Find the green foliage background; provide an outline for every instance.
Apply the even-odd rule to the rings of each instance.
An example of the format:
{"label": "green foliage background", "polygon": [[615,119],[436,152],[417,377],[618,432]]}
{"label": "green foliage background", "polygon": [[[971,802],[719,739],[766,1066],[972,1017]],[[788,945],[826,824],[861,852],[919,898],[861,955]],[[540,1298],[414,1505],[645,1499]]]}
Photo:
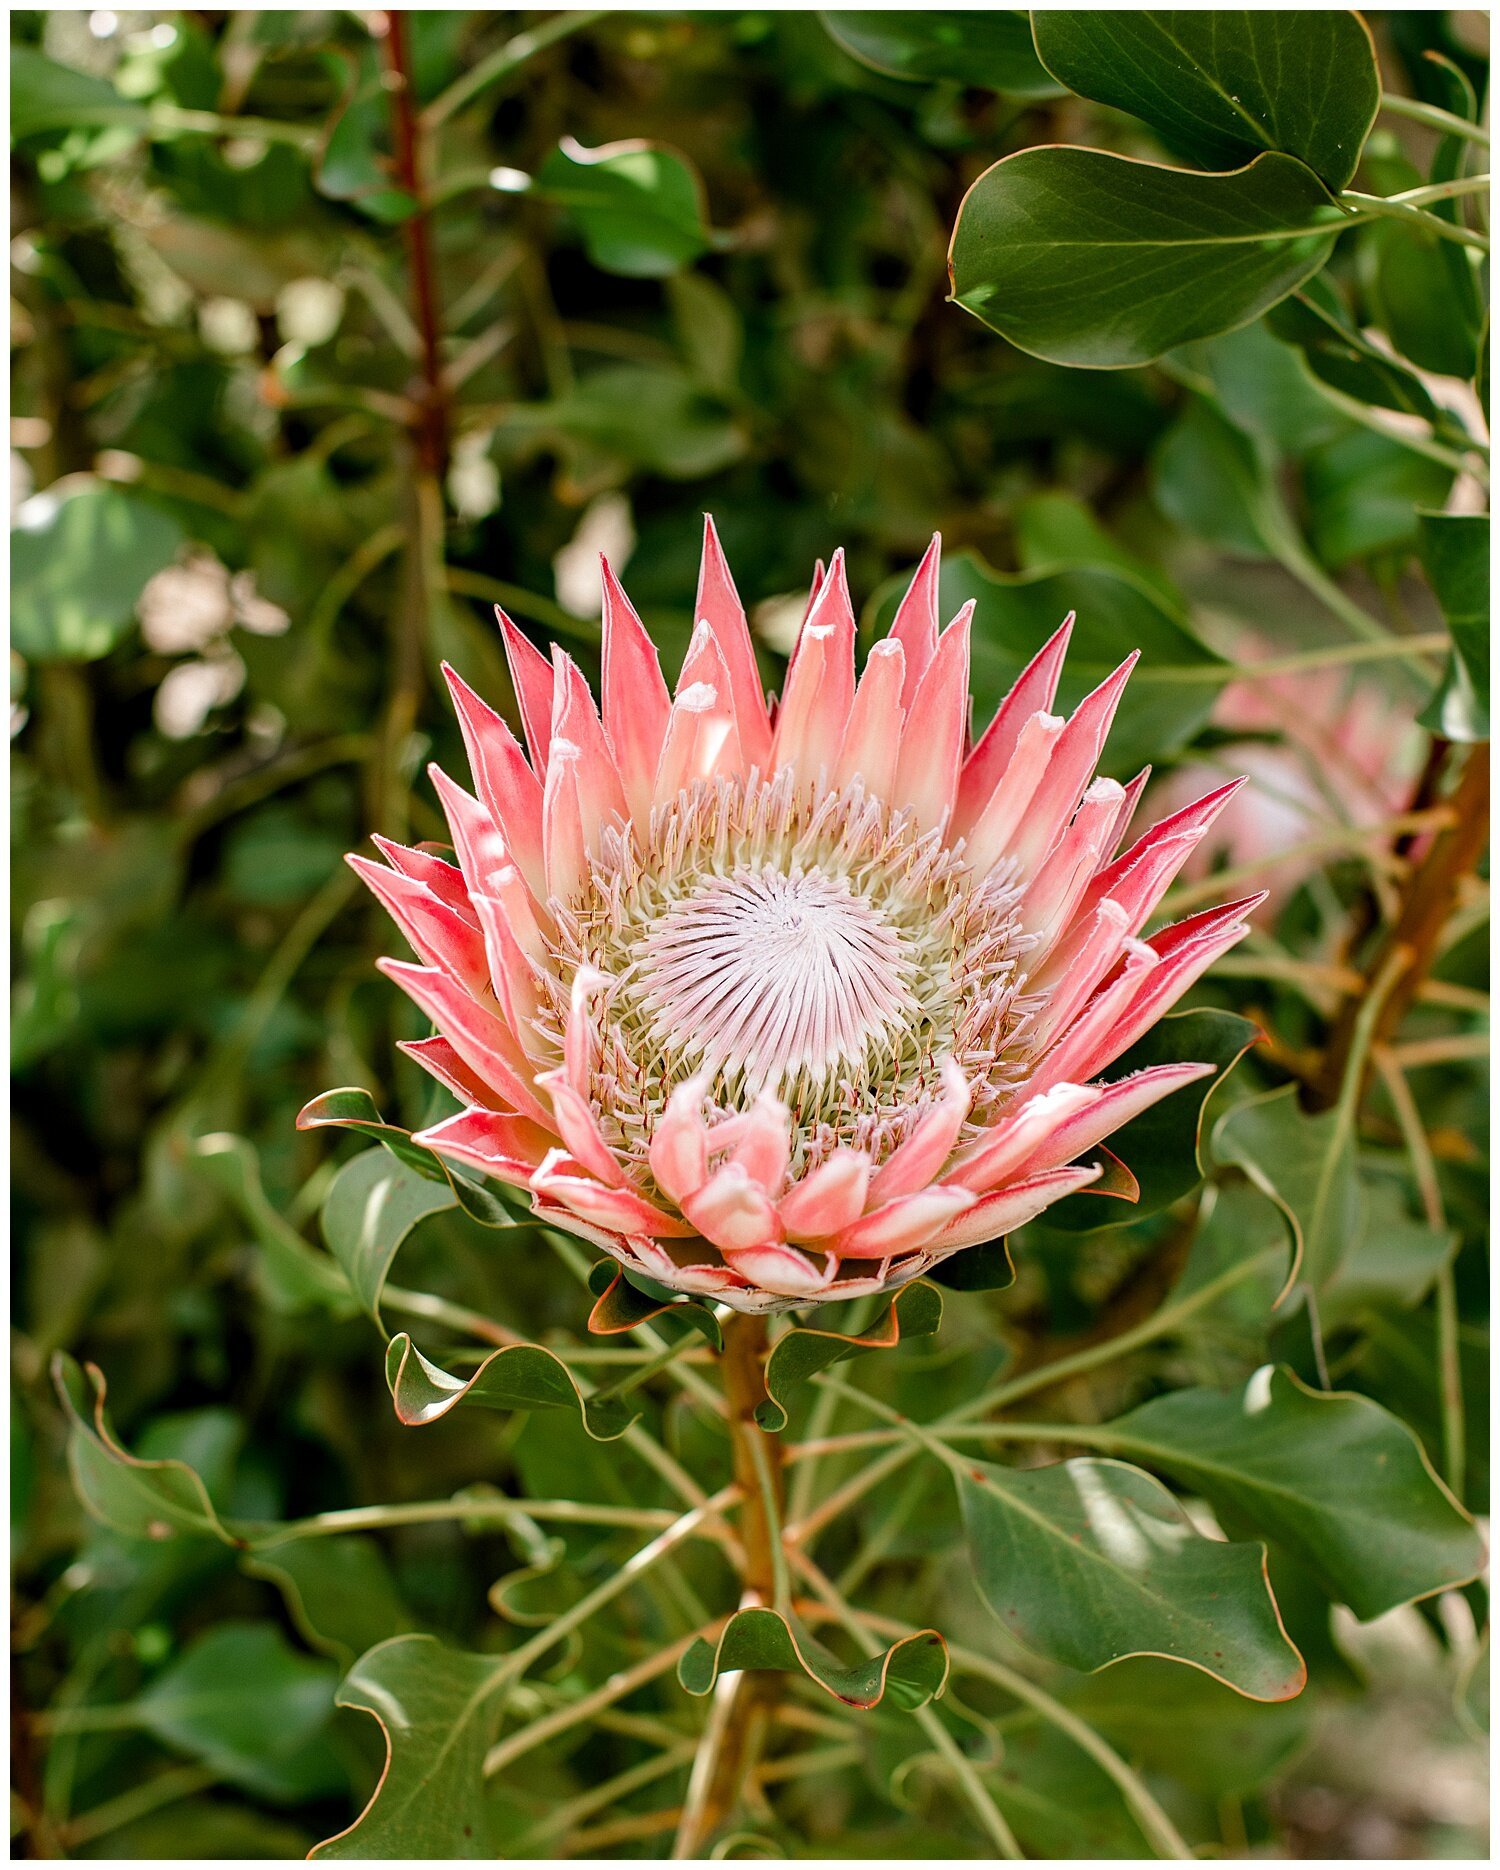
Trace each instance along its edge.
{"label": "green foliage background", "polygon": [[[968,187],[1001,156],[1053,142],[1228,168],[1252,152],[1203,151],[1049,79],[1018,14],[994,14],[962,56],[891,46],[882,17],[750,11],[580,15],[420,12],[407,21],[416,106],[430,113],[424,257],[378,45],[355,13],[14,14],[17,208],[13,326],[19,527],[13,549],[16,1332],[13,1431],[18,1849],[37,1856],[295,1856],[352,1821],[380,1767],[374,1723],[331,1706],[341,1670],[384,1636],[419,1628],[482,1651],[504,1611],[558,1586],[545,1528],[422,1524],[354,1543],[297,1582],[211,1538],[145,1538],[86,1519],[70,1485],[48,1359],[62,1349],[102,1366],[121,1437],[141,1455],[188,1460],[222,1514],[260,1521],[483,1488],[641,1503],[653,1477],[561,1420],[472,1413],[415,1434],[393,1419],[377,1339],[304,1246],[347,1143],[294,1131],[297,1109],[328,1084],[363,1085],[406,1128],[428,1114],[430,1086],[393,1049],[423,1027],[370,965],[392,937],[339,859],[370,834],[442,836],[423,764],[463,765],[438,661],[510,706],[491,603],[591,662],[598,614],[557,554],[624,533],[624,580],[673,668],[688,633],[703,511],[713,511],[774,676],[815,560],[842,544],[871,623],[939,527],[952,605],[977,594],[976,683],[983,709],[1068,607],[1102,663],[1146,649],[1110,770],[1235,769],[1244,744],[1284,751],[1292,724],[1216,713],[1231,662],[1315,652],[1370,633],[1459,644],[1432,726],[1473,737],[1484,609],[1417,517],[1446,503],[1478,419],[1425,408],[1426,383],[1481,378],[1482,337],[1446,242],[1388,217],[1340,244],[1321,284],[1376,347],[1329,337],[1316,293],[1140,368],[1071,368],[1057,318],[1002,339],[947,298],[947,242]],[[1007,1349],[1022,1365],[1142,1312],[1183,1264],[1281,1242],[1302,1173],[1344,1149],[1330,1238],[1305,1240],[1321,1309],[1266,1328],[1266,1304],[1220,1308],[1184,1343],[1089,1380],[1076,1419],[1098,1422],[1165,1387],[1240,1380],[1268,1356],[1371,1396],[1412,1425],[1473,1512],[1486,1509],[1482,890],[1465,894],[1404,1038],[1444,1214],[1435,1226],[1387,1088],[1371,1091],[1358,1148],[1271,1095],[1315,1070],[1346,973],[1393,909],[1404,823],[1359,827],[1332,786],[1243,966],[1198,993],[1265,1026],[1218,1141],[1214,1201],[1091,1232],[1028,1230],[1012,1291],[953,1295],[937,1349],[913,1347],[884,1392],[924,1419],[987,1382]],[[1361,1646],[1329,1621],[1329,1590],[1278,1552],[1274,1582],[1312,1681],[1299,1701],[1262,1707],[1161,1661],[1047,1679],[1142,1770],[1189,1836],[1225,1853],[1469,1855],[1483,1801],[1427,1798],[1401,1765],[1420,1739],[1460,1786],[1478,1783],[1478,1585]],[[812,1854],[986,1856],[992,1850],[894,1708],[867,1716],[855,1754],[778,1788],[756,1835]],[[977,1683],[941,1704],[1032,1855],[1136,1855],[1143,1837],[1112,1781],[1026,1706]],[[548,1342],[580,1334],[586,1298],[535,1236],[490,1234],[451,1208],[422,1223],[396,1275]],[[957,1506],[919,1475],[899,1518],[867,1499],[837,1547],[896,1612],[956,1597]],[[532,1754],[492,1801],[500,1854],[557,1849],[546,1818],[638,1758],[627,1721]],[[1452,111],[1487,72],[1470,31],[1438,11],[1371,15],[1386,88]],[[1441,674],[1378,652],[1307,706],[1375,710],[1396,746]],[[671,1804],[659,1782],[575,1820],[571,1850],[659,1856],[671,1831],[630,1820]],[[1383,115],[1353,185],[1380,196],[1421,185],[1443,138]],[[632,1626],[552,1654],[530,1695],[579,1694],[633,1653]],[[718,1461],[702,1421],[659,1384],[645,1395],[655,1427],[688,1465]],[[693,1735],[697,1706],[660,1683],[638,1708]],[[996,1642],[976,1605],[934,1620],[961,1642]],[[568,1557],[597,1570],[622,1549],[569,1528]],[[1415,412],[1424,448],[1370,410]],[[591,164],[583,153],[627,138],[648,146]]]}

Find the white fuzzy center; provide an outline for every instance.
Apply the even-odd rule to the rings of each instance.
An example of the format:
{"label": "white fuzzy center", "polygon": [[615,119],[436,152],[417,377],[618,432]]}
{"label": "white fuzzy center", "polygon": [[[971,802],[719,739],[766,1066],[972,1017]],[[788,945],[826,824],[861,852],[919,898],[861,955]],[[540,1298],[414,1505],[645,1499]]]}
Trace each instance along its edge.
{"label": "white fuzzy center", "polygon": [[872,1044],[918,1017],[903,936],[872,902],[852,890],[847,880],[815,869],[788,874],[768,865],[706,880],[692,896],[673,905],[645,935],[642,984],[656,1042],[715,1072],[732,1065],[743,1070],[747,1084],[784,1093],[805,1076],[818,1080],[863,1062]]}

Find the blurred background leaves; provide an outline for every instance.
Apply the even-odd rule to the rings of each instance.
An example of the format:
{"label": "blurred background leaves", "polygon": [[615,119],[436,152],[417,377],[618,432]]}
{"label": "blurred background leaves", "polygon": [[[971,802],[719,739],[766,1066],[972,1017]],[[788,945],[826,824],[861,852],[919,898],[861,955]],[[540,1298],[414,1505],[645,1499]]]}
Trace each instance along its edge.
{"label": "blurred background leaves", "polygon": [[[292,1119],[327,1084],[361,1084],[405,1127],[428,1115],[427,1083],[393,1049],[422,1028],[370,966],[390,937],[339,860],[370,834],[442,836],[421,767],[462,757],[435,679],[441,659],[510,710],[492,603],[589,661],[606,549],[672,665],[689,636],[702,511],[714,511],[775,686],[815,561],[842,543],[872,630],[937,527],[947,611],[974,595],[980,714],[1069,608],[1079,689],[1137,645],[1145,651],[1107,758],[1122,779],[1151,761],[1159,809],[1247,769],[1211,861],[1274,901],[1200,997],[1266,1028],[1233,1096],[1307,1080],[1431,822],[1435,745],[1487,735],[1487,586],[1480,578],[1488,326],[1462,242],[1387,214],[1334,243],[1328,189],[1382,196],[1462,181],[1477,143],[1432,111],[1476,121],[1488,74],[1483,16],[1418,10],[1367,15],[1388,99],[1352,171],[1374,104],[1353,15],[1244,14],[1274,38],[1322,20],[1335,88],[1246,142],[1131,84],[1130,14],[1049,14],[1036,48],[1024,13],[665,13],[18,12],[13,15],[13,859],[16,1277],[13,1432],[18,1851],[39,1856],[294,1856],[351,1821],[380,1768],[374,1724],[331,1708],[339,1668],[387,1635],[431,1629],[470,1649],[493,1639],[489,1584],[557,1557],[510,1520],[319,1540],[247,1561],[217,1540],[144,1537],[85,1518],[69,1485],[47,1359],[66,1348],[107,1369],[114,1415],[136,1455],[191,1464],[219,1512],[250,1522],[503,1485],[617,1503],[656,1499],[648,1470],[569,1425],[472,1413],[415,1435],[393,1421],[373,1333],[307,1250],[340,1153]],[[1236,1382],[1271,1353],[1403,1415],[1472,1510],[1485,1511],[1484,888],[1470,878],[1339,1170],[1349,1226],[1304,1248],[1312,1303],[1267,1342],[1269,1289],[1220,1299],[1192,1338],[1081,1389],[1086,1420],[1181,1383]],[[1276,1554],[1272,1583],[1313,1680],[1300,1702],[1255,1708],[1193,1672],[1139,1659],[1088,1679],[1050,1670],[1052,1690],[1126,1750],[1192,1837],[1225,1854],[1465,1855],[1482,1849],[1472,1656],[1483,1588],[1360,1631],[1294,1558]],[[1089,1232],[1029,1230],[1010,1292],[955,1294],[941,1342],[879,1380],[922,1417],[983,1386],[1006,1344],[1021,1366],[1285,1236],[1316,1127],[1260,1102],[1215,1133],[1220,1172],[1202,1201]],[[1055,234],[1120,156],[1232,171],[1281,234],[1235,316],[1207,318],[1196,261],[1175,297],[1141,290],[1125,336],[1013,234],[1035,186]],[[781,1787],[761,1845],[871,1855],[991,1855],[900,1712],[864,1716],[857,1763]],[[1032,1853],[1136,1855],[1144,1836],[1114,1781],[1032,1707],[980,1680],[940,1705]],[[403,1249],[400,1283],[558,1342],[583,1314],[548,1258],[442,1202]],[[849,1516],[834,1549],[901,1613],[914,1590],[957,1604],[956,1504],[917,1475],[908,1494]],[[638,1757],[627,1725],[529,1755],[484,1807],[500,1853]],[[660,1855],[650,1786],[570,1831],[573,1852]],[[525,1687],[539,1704],[595,1686],[630,1649],[619,1629]],[[699,1416],[643,1390],[654,1428],[695,1472],[723,1458]],[[567,1552],[586,1574],[616,1562],[619,1543],[569,1526]],[[998,1642],[975,1603],[940,1626],[983,1649]],[[945,250],[958,222],[956,295],[1022,349],[946,300]],[[665,1689],[635,1717],[695,1728]],[[1043,144],[1079,144],[1059,196]],[[1473,231],[1470,197],[1431,208]],[[1202,902],[1207,856],[1177,897]]]}

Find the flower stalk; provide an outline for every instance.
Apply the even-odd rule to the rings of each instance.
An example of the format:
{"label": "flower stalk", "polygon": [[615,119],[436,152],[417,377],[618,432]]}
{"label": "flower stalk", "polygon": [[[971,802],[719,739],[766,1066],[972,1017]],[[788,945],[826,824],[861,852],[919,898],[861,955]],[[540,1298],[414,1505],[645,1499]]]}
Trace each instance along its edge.
{"label": "flower stalk", "polygon": [[[744,1556],[740,1608],[786,1607],[789,1597],[788,1569],[782,1538],[784,1470],[781,1440],[760,1428],[754,1413],[765,1397],[764,1366],[768,1348],[768,1323],[764,1314],[734,1313],[725,1322],[722,1367],[735,1482],[741,1492],[740,1525]],[[732,1814],[780,1699],[781,1675],[773,1670],[742,1670],[719,1678],[705,1735],[696,1758],[672,1855],[678,1860],[700,1857],[707,1842]]]}

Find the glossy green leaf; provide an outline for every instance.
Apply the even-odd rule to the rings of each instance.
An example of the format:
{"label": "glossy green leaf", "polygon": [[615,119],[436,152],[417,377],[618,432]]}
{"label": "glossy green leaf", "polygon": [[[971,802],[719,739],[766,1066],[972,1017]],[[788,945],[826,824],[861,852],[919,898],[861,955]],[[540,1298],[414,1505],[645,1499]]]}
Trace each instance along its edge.
{"label": "glossy green leaf", "polygon": [[767,1398],[756,1408],[756,1421],[768,1432],[780,1432],[788,1422],[788,1404],[797,1391],[817,1373],[847,1359],[877,1349],[894,1349],[903,1339],[931,1335],[940,1328],[943,1306],[941,1293],[935,1287],[920,1280],[898,1289],[886,1314],[875,1326],[858,1336],[849,1336],[825,1329],[795,1326],[777,1338],[766,1361],[764,1375]]}
{"label": "glossy green leaf", "polygon": [[603,270],[630,277],[663,278],[690,264],[710,247],[701,181],[686,159],[672,151],[637,139],[588,149],[568,137],[542,163],[532,191],[567,207],[582,236],[590,259]]}
{"label": "glossy green leaf", "polygon": [[1199,1534],[1172,1495],[1154,1478],[1118,1461],[1079,1459],[1027,1470],[965,1460],[958,1486],[975,1574],[985,1600],[1012,1637],[1053,1661],[1089,1672],[1131,1655],[1159,1655],[1200,1668],[1251,1699],[1276,1702],[1298,1694],[1305,1680],[1305,1666],[1284,1632],[1266,1577],[1263,1545],[1226,1543]]}
{"label": "glossy green leaf", "polygon": [[420,1221],[456,1205],[450,1186],[433,1182],[379,1148],[353,1158],[339,1170],[325,1197],[321,1218],[324,1237],[360,1304],[379,1323],[379,1297],[398,1250]]}
{"label": "glossy green leaf", "polygon": [[330,1662],[294,1651],[272,1624],[227,1621],[215,1625],[151,1682],[134,1705],[142,1726],[167,1745],[200,1761],[223,1779],[274,1800],[298,1800],[339,1789],[343,1777],[331,1755],[315,1744],[333,1712],[338,1671]]}
{"label": "glossy green leaf", "polygon": [[11,639],[13,648],[28,658],[91,661],[107,655],[131,629],[135,603],[150,578],[172,563],[185,540],[182,528],[170,514],[138,496],[108,485],[91,485],[63,499],[50,491],[35,495],[20,508],[11,537]]}
{"label": "glossy green leaf", "polygon": [[613,1261],[598,1261],[589,1271],[589,1288],[598,1295],[587,1322],[589,1332],[606,1336],[629,1331],[637,1326],[671,1316],[683,1326],[699,1333],[715,1350],[722,1349],[722,1332],[717,1317],[706,1305],[694,1299],[668,1298],[659,1300],[640,1290]]}
{"label": "glossy green leaf", "polygon": [[769,1608],[748,1608],[733,1615],[715,1643],[699,1637],[678,1661],[678,1680],[691,1695],[709,1695],[722,1672],[749,1669],[799,1670],[839,1701],[853,1707],[872,1708],[888,1694],[898,1707],[915,1710],[942,1694],[948,1675],[948,1655],[942,1636],[930,1629],[902,1638],[881,1655],[847,1668],[792,1616]]}
{"label": "glossy green leaf", "polygon": [[1076,93],[1137,115],[1162,134],[1168,145],[1206,169],[1233,169],[1265,150],[1299,158],[1335,192],[1351,182],[1379,103],[1381,86],[1372,38],[1360,15],[1348,10],[1269,9],[1237,12],[1040,9],[1032,14],[1037,48],[1045,67]]}
{"label": "glossy green leaf", "polygon": [[1229,1110],[1215,1126],[1211,1143],[1216,1160],[1237,1166],[1279,1207],[1295,1247],[1291,1278],[1300,1270],[1317,1292],[1330,1282],[1362,1233],[1365,1221],[1351,1133],[1337,1111],[1307,1112],[1302,1109],[1295,1084],[1251,1098]]}
{"label": "glossy green leaf", "polygon": [[1158,1397],[1108,1425],[1097,1440],[1112,1452],[1148,1462],[1206,1499],[1226,1526],[1245,1527],[1283,1546],[1313,1573],[1329,1594],[1365,1621],[1411,1600],[1463,1584],[1476,1575],[1484,1561],[1484,1545],[1472,1522],[1437,1479],[1416,1438],[1405,1424],[1366,1397],[1346,1393],[1316,1394],[1287,1372],[1266,1365],[1238,1392],[1188,1388]]}
{"label": "glossy green leaf", "polygon": [[949,255],[954,300],[1023,350],[1057,363],[1112,368],[1148,363],[1185,342],[1244,325],[1294,290],[1326,262],[1343,216],[1313,173],[1292,158],[1271,153],[1228,175],[1198,175],[1086,149],[1044,146],[1003,158],[974,183],[961,205]]}
{"label": "glossy green leaf", "polygon": [[843,50],[878,72],[913,81],[945,81],[967,86],[988,88],[1014,97],[1035,98],[1057,96],[1063,88],[1043,67],[1036,54],[1026,11],[996,9],[984,11],[831,11],[818,14],[827,31]]}
{"label": "glossy green leaf", "polygon": [[338,1689],[337,1705],[372,1714],[381,1727],[387,1747],[387,1765],[366,1808],[349,1828],[316,1846],[313,1859],[483,1859],[495,1857],[481,1769],[497,1716],[501,1677],[496,1658],[454,1651],[428,1635],[402,1635],[377,1646],[359,1660]]}
{"label": "glossy green leaf", "polygon": [[[1071,709],[1134,648],[1143,652],[1124,693],[1101,763],[1105,771],[1125,778],[1183,744],[1209,716],[1215,700],[1215,683],[1174,680],[1185,668],[1207,672],[1228,666],[1182,624],[1156,592],[1122,568],[1093,564],[1021,574],[997,573],[972,549],[944,556],[938,602],[946,619],[972,598],[977,603],[970,649],[975,725],[984,724],[1029,661],[1071,610],[1077,615],[1059,693],[1059,709]],[[887,628],[908,580],[896,577],[876,593],[867,608],[866,623],[872,632]]]}
{"label": "glossy green leaf", "polygon": [[1489,738],[1490,516],[1423,511],[1417,515],[1422,562],[1453,639],[1453,649],[1443,681],[1421,718],[1424,726],[1450,740],[1471,741]]}
{"label": "glossy green leaf", "polygon": [[224,1525],[200,1476],[184,1462],[175,1459],[143,1460],[132,1456],[114,1440],[105,1417],[106,1382],[101,1371],[91,1364],[82,1370],[73,1358],[59,1351],[52,1364],[53,1381],[69,1421],[68,1462],[75,1489],[87,1510],[97,1519],[126,1537],[165,1541],[179,1534],[206,1537],[234,1546],[243,1542]]}
{"label": "glossy green leaf", "polygon": [[425,1426],[442,1418],[462,1402],[504,1410],[565,1409],[576,1413],[591,1437],[598,1441],[616,1440],[635,1418],[622,1404],[603,1394],[584,1397],[564,1363],[537,1345],[512,1345],[491,1353],[467,1379],[453,1376],[426,1358],[403,1332],[389,1342],[386,1357],[386,1375],[398,1419],[407,1426]]}
{"label": "glossy green leaf", "polygon": [[1045,1226],[1081,1231],[1128,1225],[1160,1211],[1191,1191],[1202,1178],[1201,1129],[1206,1103],[1248,1049],[1264,1035],[1254,1022],[1218,1009],[1197,1009],[1166,1016],[1109,1068],[1112,1081],[1158,1065],[1195,1061],[1214,1065],[1213,1074],[1174,1092],[1107,1139],[1108,1147],[1133,1173],[1140,1188],[1136,1202],[1118,1209],[1072,1196],[1046,1212]]}

